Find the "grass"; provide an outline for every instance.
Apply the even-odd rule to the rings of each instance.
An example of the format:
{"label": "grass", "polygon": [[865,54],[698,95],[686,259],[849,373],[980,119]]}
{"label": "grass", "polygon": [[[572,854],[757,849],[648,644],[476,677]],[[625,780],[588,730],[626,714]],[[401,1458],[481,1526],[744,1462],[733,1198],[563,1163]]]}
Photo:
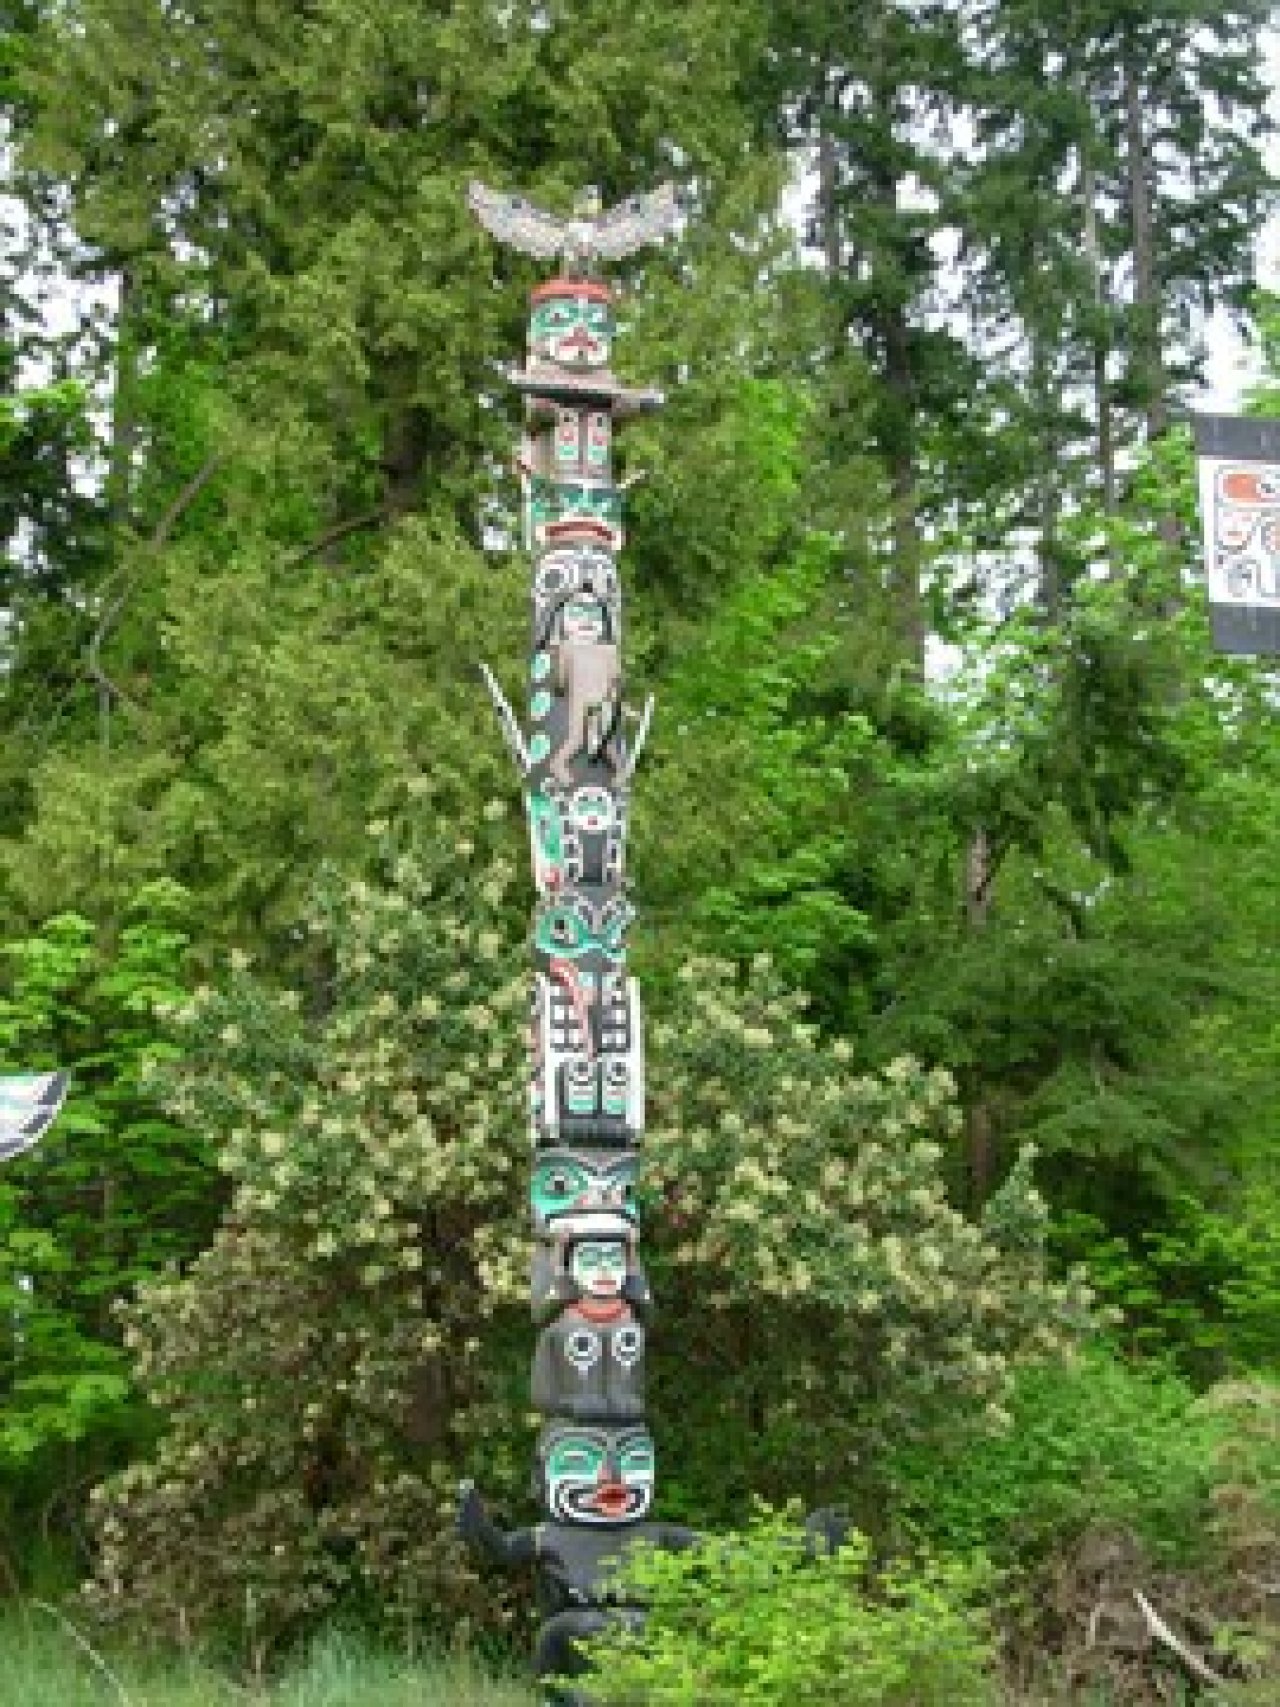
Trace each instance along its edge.
{"label": "grass", "polygon": [[336,1632],[318,1641],[302,1661],[262,1688],[248,1685],[193,1658],[128,1655],[99,1642],[94,1632],[39,1604],[29,1604],[0,1625],[0,1707],[534,1707],[535,1695],[527,1681],[493,1676],[466,1659],[412,1660]]}

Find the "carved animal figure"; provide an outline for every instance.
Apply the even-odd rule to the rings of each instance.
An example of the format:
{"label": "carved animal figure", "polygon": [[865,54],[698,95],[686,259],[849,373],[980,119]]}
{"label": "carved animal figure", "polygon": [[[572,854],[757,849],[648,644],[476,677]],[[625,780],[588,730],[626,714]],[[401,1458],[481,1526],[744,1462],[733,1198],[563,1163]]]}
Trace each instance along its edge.
{"label": "carved animal figure", "polygon": [[478,181],[470,182],[467,203],[483,227],[502,242],[541,260],[559,256],[565,273],[572,278],[593,276],[599,261],[621,259],[645,245],[660,239],[674,225],[678,212],[673,184],[666,183],[650,194],[631,197],[606,212],[601,211],[598,191],[589,188],[577,203],[573,217],[567,220],[539,209],[523,197],[493,191]]}

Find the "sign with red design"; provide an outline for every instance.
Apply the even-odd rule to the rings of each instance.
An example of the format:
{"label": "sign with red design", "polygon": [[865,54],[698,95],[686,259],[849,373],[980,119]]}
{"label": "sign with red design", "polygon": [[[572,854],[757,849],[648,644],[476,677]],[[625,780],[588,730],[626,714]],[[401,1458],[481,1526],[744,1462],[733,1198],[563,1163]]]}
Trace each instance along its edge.
{"label": "sign with red design", "polygon": [[1200,499],[1211,623],[1216,648],[1237,655],[1280,654],[1280,420],[1216,416],[1193,417],[1198,457]]}

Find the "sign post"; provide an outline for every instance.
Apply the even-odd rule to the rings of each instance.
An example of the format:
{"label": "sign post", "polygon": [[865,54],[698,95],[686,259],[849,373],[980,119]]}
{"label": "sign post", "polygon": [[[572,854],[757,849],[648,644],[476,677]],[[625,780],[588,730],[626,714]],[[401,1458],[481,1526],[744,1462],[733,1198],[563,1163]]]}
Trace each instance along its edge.
{"label": "sign post", "polygon": [[1280,655],[1280,419],[1200,415],[1193,417],[1212,636],[1216,649],[1235,656]]}

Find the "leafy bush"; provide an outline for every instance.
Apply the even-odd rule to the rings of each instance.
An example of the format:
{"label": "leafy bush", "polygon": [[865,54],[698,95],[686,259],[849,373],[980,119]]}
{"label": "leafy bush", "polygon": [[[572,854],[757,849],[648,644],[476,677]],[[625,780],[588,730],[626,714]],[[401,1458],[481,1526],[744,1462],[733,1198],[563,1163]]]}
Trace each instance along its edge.
{"label": "leafy bush", "polygon": [[869,1541],[854,1531],[836,1554],[810,1557],[798,1538],[795,1520],[766,1514],[757,1518],[746,1533],[716,1538],[689,1553],[645,1555],[627,1574],[649,1609],[643,1633],[611,1631],[588,1645],[599,1671],[590,1682],[591,1697],[603,1707],[783,1707],[800,1700],[818,1707],[983,1707],[995,1701],[992,1640],[979,1600],[984,1578],[979,1567],[937,1560],[873,1571]]}
{"label": "leafy bush", "polygon": [[[55,1126],[34,1152],[5,1166],[0,1182],[0,1526],[20,1539],[12,1561],[21,1567],[36,1565],[34,1537],[52,1528],[62,1537],[76,1533],[86,1485],[150,1439],[151,1421],[134,1388],[112,1305],[143,1278],[199,1250],[217,1221],[219,1191],[211,1154],[201,1136],[165,1117],[147,1077],[153,1066],[174,1052],[163,1011],[186,999],[186,894],[177,884],[159,880],[139,888],[114,931],[65,912],[0,949],[6,971],[0,1005],[0,1060],[7,1072],[59,1066],[71,1071],[70,1097]],[[62,1571],[78,1562],[55,1558],[37,1561]]]}
{"label": "leafy bush", "polygon": [[1169,1208],[1166,1226],[1126,1238],[1109,1235],[1095,1216],[1056,1216],[1050,1239],[1058,1251],[1083,1263],[1102,1302],[1123,1314],[1123,1344],[1142,1354],[1174,1357],[1199,1385],[1253,1371],[1280,1372],[1280,1186],[1262,1174],[1246,1180],[1237,1200],[1226,1210],[1212,1209],[1184,1193]]}
{"label": "leafy bush", "polygon": [[488,1476],[509,1491],[526,1467],[500,1437],[514,1434],[510,1350],[493,1318],[523,1293],[527,1253],[520,1210],[527,1162],[522,1124],[524,980],[516,975],[512,866],[441,836],[415,856],[377,825],[378,883],[327,881],[314,897],[305,952],[310,977],[303,991],[273,989],[241,959],[220,991],[200,990],[184,1016],[185,1055],[168,1079],[171,1109],[212,1143],[232,1189],[229,1209],[210,1246],[189,1269],[146,1285],[125,1317],[137,1378],[167,1424],[156,1453],[98,1490],[95,1605],[166,1631],[235,1634],[253,1663],[312,1626],[335,1604],[363,1601],[394,1620],[425,1606],[452,1620],[489,1608],[452,1537],[453,1486],[468,1449],[489,1454]]}
{"label": "leafy bush", "polygon": [[1223,1424],[1197,1402],[1193,1389],[1178,1375],[1122,1363],[1103,1346],[1095,1345],[1071,1363],[1029,1366],[1016,1374],[1008,1401],[1009,1425],[999,1436],[957,1430],[950,1440],[921,1449],[905,1443],[891,1453],[890,1473],[898,1498],[900,1519],[944,1549],[981,1549],[1000,1560],[1033,1562],[1092,1527],[1121,1527],[1141,1536],[1155,1556],[1171,1561],[1193,1557],[1201,1546],[1215,1472],[1214,1458],[1223,1436]]}

